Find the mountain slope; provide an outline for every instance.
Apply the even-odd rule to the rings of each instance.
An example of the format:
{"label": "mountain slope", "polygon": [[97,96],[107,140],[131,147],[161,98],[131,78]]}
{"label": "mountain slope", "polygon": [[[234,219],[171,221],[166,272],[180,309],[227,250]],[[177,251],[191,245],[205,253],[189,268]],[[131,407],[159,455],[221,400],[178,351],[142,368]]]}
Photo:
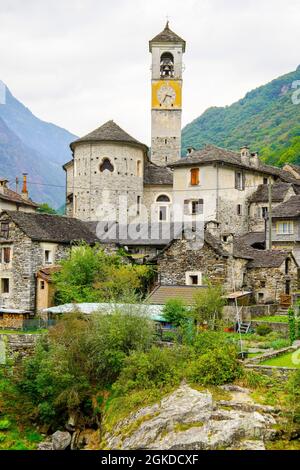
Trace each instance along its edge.
{"label": "mountain slope", "polygon": [[16,176],[20,176],[22,172],[28,172],[30,196],[35,200],[48,203],[56,207],[60,206],[64,201],[65,189],[65,175],[61,165],[71,158],[69,143],[78,137],[53,124],[42,121],[32,114],[30,110],[17,100],[6,86],[6,97],[5,104],[0,104],[0,176],[6,176],[13,184]]}
{"label": "mountain slope", "polygon": [[247,143],[252,150],[258,150],[262,158],[270,163],[281,165],[288,161],[300,164],[300,104],[294,104],[291,97],[295,91],[291,84],[300,79],[300,65],[296,70],[250,92],[242,99],[230,106],[210,108],[184,128],[182,132],[182,149],[185,156],[187,147],[192,146],[199,149],[208,143],[234,150],[238,150],[243,145]]}

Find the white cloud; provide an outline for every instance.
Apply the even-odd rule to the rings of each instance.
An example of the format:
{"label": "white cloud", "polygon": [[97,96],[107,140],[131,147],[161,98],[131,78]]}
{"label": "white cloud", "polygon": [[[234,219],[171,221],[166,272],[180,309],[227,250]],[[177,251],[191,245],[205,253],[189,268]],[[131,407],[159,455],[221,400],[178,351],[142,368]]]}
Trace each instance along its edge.
{"label": "white cloud", "polygon": [[171,28],[187,40],[187,51],[185,56],[183,124],[189,122],[210,106],[229,104],[243,96],[249,90],[296,68],[299,62],[300,29],[299,25],[300,13],[298,0],[183,0],[76,0],[42,0],[0,0],[0,77],[8,86],[16,97],[29,107],[39,117],[62,126],[79,135],[83,135],[108,119],[114,119],[130,133],[149,144],[150,138],[150,55],[148,51],[148,40],[161,31],[169,14]]}

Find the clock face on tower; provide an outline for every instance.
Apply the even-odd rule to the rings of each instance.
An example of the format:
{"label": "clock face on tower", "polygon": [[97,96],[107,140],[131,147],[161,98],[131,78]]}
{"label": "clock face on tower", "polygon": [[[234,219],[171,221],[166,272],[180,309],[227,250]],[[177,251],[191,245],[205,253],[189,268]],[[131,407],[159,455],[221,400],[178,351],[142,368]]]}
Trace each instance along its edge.
{"label": "clock face on tower", "polygon": [[162,85],[157,91],[157,97],[159,101],[160,104],[168,107],[173,105],[175,101],[176,97],[176,93],[174,89],[171,86],[167,85]]}
{"label": "clock face on tower", "polygon": [[171,110],[176,109],[181,109],[181,81],[177,80],[160,80],[152,82],[152,109],[167,109]]}

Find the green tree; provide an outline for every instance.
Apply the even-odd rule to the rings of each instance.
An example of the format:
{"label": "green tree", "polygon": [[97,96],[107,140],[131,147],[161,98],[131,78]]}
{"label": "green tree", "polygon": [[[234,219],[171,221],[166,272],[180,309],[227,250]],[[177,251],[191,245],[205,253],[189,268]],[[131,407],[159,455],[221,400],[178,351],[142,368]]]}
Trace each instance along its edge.
{"label": "green tree", "polygon": [[217,286],[209,285],[208,284],[207,288],[201,290],[194,296],[194,300],[192,308],[192,312],[194,317],[198,324],[207,323],[211,329],[215,328],[218,320],[220,320],[222,316],[222,311],[224,306],[226,302],[222,295],[222,287],[218,285]]}
{"label": "green tree", "polygon": [[133,301],[143,294],[143,286],[150,278],[153,272],[147,266],[133,265],[126,263],[124,258],[118,254],[108,254],[99,246],[91,247],[83,243],[73,248],[69,258],[61,261],[61,270],[53,275],[53,279],[56,292],[55,300],[57,304],[65,303],[96,302],[119,301],[117,302]]}
{"label": "green tree", "polygon": [[296,323],[294,310],[291,308],[289,308],[288,311],[288,316],[289,332],[289,336],[291,344],[296,340]]}
{"label": "green tree", "polygon": [[57,215],[57,212],[50,206],[46,203],[42,203],[44,204],[40,204],[37,210],[37,211],[41,213]]}
{"label": "green tree", "polygon": [[163,311],[163,315],[166,320],[172,324],[177,327],[185,324],[190,317],[188,309],[186,305],[183,300],[184,299],[176,298],[167,300],[164,306]]}

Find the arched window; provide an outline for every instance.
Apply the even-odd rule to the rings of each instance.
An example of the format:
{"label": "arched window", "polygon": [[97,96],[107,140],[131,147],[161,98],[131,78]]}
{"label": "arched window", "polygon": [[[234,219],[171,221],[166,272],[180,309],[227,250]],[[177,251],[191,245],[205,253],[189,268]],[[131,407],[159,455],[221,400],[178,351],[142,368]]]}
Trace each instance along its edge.
{"label": "arched window", "polygon": [[161,78],[167,78],[174,77],[174,59],[173,55],[169,52],[166,52],[161,55],[160,66],[160,72]]}
{"label": "arched window", "polygon": [[137,176],[140,177],[142,176],[142,167],[141,165],[142,163],[139,159],[137,162]]}
{"label": "arched window", "polygon": [[112,172],[114,171],[114,167],[108,158],[104,158],[99,168],[100,168],[100,172],[104,172],[106,170],[110,172]]}
{"label": "arched window", "polygon": [[169,196],[165,195],[161,195],[157,197],[156,202],[170,202],[170,200]]}

